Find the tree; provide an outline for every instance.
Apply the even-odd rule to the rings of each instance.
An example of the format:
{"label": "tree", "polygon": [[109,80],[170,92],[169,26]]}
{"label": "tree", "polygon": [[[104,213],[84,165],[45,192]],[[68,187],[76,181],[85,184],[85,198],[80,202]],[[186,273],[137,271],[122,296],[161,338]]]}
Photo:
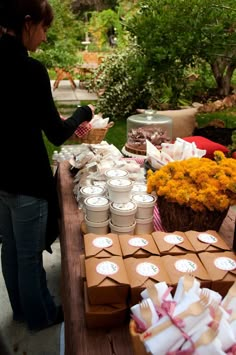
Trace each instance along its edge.
{"label": "tree", "polygon": [[54,20],[52,25],[48,32],[47,37],[47,43],[41,45],[40,49],[33,55],[40,60],[49,68],[61,67],[68,69],[76,64],[78,60],[77,53],[79,47],[84,36],[84,26],[83,22],[77,20],[75,15],[73,14],[71,6],[71,1],[69,0],[59,1],[61,0],[49,0],[54,10]]}
{"label": "tree", "polygon": [[101,11],[110,8],[114,10],[117,4],[117,0],[76,0],[72,2],[73,8],[76,12],[81,13],[88,11]]}
{"label": "tree", "polygon": [[236,6],[234,0],[145,0],[139,2],[140,8],[128,23],[128,28],[146,55],[148,65],[153,72],[153,76],[161,77],[165,79],[166,84],[178,85],[174,77],[179,80],[184,74],[186,68],[194,67],[196,63],[207,62],[210,66],[220,95],[228,95],[230,92],[230,85],[232,77],[236,64]]}

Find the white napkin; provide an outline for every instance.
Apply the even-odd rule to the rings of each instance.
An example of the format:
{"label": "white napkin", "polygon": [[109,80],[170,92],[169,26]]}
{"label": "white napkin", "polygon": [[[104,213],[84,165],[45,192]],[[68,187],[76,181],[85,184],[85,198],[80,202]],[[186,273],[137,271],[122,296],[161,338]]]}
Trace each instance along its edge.
{"label": "white napkin", "polygon": [[[222,355],[226,353],[222,350],[222,345],[220,340],[219,340],[217,336],[216,337],[211,343],[210,343],[206,345],[202,345],[198,347],[197,348],[195,352],[196,354],[201,355],[211,354],[218,355]],[[199,339],[202,334],[208,330],[208,328],[207,326],[205,326],[198,330],[198,332],[196,332],[192,335],[191,339],[195,342]],[[181,350],[186,350],[192,347],[192,343],[191,345],[190,341],[186,341],[182,347]]]}
{"label": "white napkin", "polygon": [[218,304],[220,304],[222,300],[222,296],[217,292],[213,290],[211,290],[207,288],[201,288],[203,289],[199,289],[199,295],[202,291],[206,291],[206,295],[207,293],[209,297],[209,302],[210,304],[213,300],[214,301]]}
{"label": "white napkin", "polygon": [[[162,303],[163,301],[163,297],[166,292],[167,292],[168,288],[166,282],[159,282],[154,285],[157,290],[158,298],[159,302]],[[149,289],[145,289],[145,290],[141,292],[141,296],[144,300],[145,299],[149,297],[148,290]],[[170,291],[165,299],[165,300],[170,301],[174,300],[173,299],[171,294]]]}
{"label": "white napkin", "polygon": [[230,324],[229,325],[228,321],[224,315],[223,315],[220,321],[219,327],[218,338],[221,341],[222,345],[222,349],[225,351],[232,347],[235,343],[236,345],[236,338]]}
{"label": "white napkin", "polygon": [[95,116],[91,119],[90,123],[93,129],[94,128],[105,128],[107,125],[109,121],[109,118],[103,118],[102,116],[98,115],[93,115]]}
{"label": "white napkin", "polygon": [[[166,329],[157,334],[152,336],[152,331],[154,332],[156,326],[165,322],[168,318],[168,316],[163,316],[158,323],[148,329],[148,333],[144,333],[144,337],[145,339],[144,343],[147,350],[154,354],[163,355],[167,353],[171,349],[175,348],[176,345],[180,343],[183,338],[182,332],[173,324]],[[183,329],[185,333],[189,334],[191,336],[192,334],[211,322],[212,319],[209,308],[206,308],[200,315],[196,316],[191,315],[184,318],[184,325]],[[174,311],[174,317],[178,317],[180,313],[187,309],[190,304],[195,302],[200,299],[196,294],[192,292],[188,292],[184,297],[184,301],[177,305]]]}
{"label": "white napkin", "polygon": [[[140,304],[137,304],[131,307],[131,311],[135,317],[136,318],[140,320],[141,320],[142,324],[143,322],[145,326],[146,324],[146,323],[141,314],[140,308]],[[158,323],[159,317],[156,311],[152,301],[150,298],[147,298],[147,301],[149,305],[152,315],[152,324]]]}
{"label": "white napkin", "polygon": [[234,320],[233,321],[229,323],[232,331],[234,335],[235,339],[236,337],[236,319]]}
{"label": "white napkin", "polygon": [[[183,300],[183,296],[187,293],[186,292],[184,290],[184,276],[181,276],[179,280],[177,286],[174,296],[174,301],[178,303],[182,301]],[[200,282],[195,278],[194,277],[193,285],[189,291],[187,292],[188,293],[190,291],[194,293],[198,294],[198,293],[200,289]]]}

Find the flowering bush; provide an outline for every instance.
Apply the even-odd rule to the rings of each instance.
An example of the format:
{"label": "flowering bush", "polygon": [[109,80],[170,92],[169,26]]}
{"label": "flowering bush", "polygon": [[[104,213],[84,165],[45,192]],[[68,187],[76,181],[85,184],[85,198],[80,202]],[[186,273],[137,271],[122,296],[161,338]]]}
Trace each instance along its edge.
{"label": "flowering bush", "polygon": [[205,158],[192,158],[185,160],[171,162],[156,172],[148,171],[147,189],[150,194],[154,190],[158,196],[162,196],[170,202],[173,202],[190,207],[195,211],[203,211],[207,209],[211,211],[215,210],[222,211],[226,210],[231,205],[236,204],[236,159],[226,158],[222,152],[217,151],[214,155],[215,161]]}

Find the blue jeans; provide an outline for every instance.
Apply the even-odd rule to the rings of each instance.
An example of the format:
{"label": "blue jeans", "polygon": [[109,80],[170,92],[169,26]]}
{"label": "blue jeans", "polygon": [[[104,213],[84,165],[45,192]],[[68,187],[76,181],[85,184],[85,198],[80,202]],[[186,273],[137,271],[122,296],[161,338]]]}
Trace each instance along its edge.
{"label": "blue jeans", "polygon": [[0,190],[0,233],[3,237],[1,258],[2,264],[2,270],[11,305],[13,312],[13,318],[17,320],[24,319],[27,323],[29,328],[33,330],[38,328],[45,327],[53,322],[56,316],[56,307],[47,286],[46,274],[43,265],[43,260],[42,255],[45,244],[46,229],[48,212],[48,204],[46,200],[24,195],[11,194]]}

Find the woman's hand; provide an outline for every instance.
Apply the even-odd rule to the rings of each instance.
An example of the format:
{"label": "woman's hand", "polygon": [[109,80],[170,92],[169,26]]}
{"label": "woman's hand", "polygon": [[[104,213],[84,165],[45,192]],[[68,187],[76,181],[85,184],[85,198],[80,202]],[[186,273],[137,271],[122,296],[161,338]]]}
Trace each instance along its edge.
{"label": "woman's hand", "polygon": [[90,108],[92,112],[92,118],[94,116],[95,112],[95,107],[93,105],[89,104],[88,107],[90,107]]}

